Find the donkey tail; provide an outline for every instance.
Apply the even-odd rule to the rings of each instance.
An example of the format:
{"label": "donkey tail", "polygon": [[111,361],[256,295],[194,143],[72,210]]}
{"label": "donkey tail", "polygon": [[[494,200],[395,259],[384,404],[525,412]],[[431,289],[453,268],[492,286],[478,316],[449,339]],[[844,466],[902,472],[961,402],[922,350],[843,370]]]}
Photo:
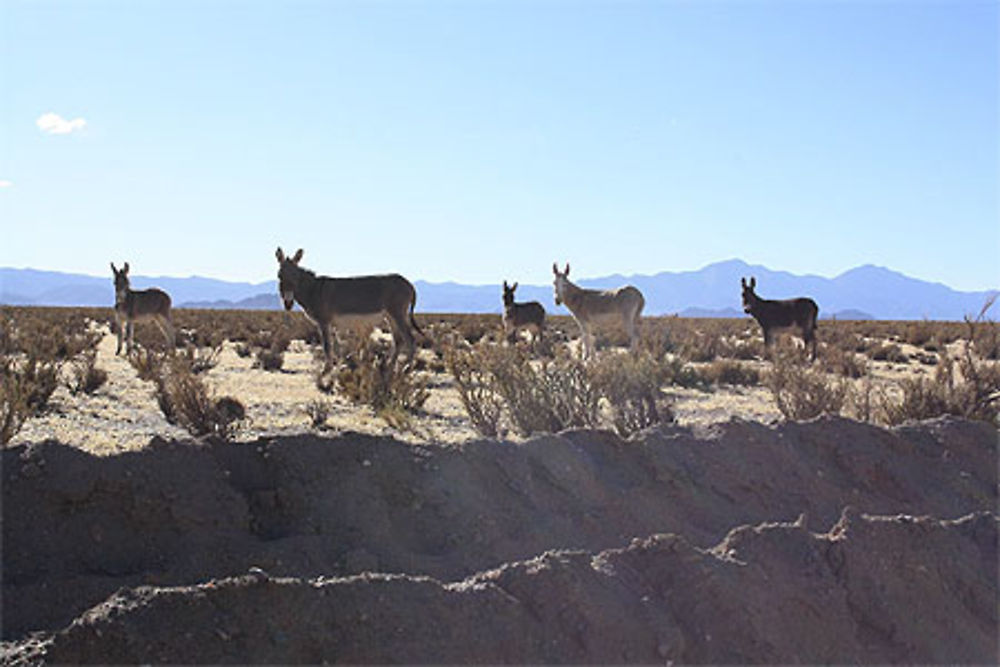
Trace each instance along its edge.
{"label": "donkey tail", "polygon": [[411,325],[415,331],[425,338],[429,338],[425,332],[419,327],[415,319],[414,314],[416,299],[415,292],[410,302],[409,311],[409,320]]}

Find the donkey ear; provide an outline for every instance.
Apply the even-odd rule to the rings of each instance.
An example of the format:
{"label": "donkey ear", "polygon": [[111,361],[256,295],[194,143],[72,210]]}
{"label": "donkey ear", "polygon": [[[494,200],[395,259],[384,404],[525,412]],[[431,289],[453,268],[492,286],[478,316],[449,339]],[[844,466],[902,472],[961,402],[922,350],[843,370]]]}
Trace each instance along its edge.
{"label": "donkey ear", "polygon": [[125,262],[121,271],[122,274],[127,274],[129,271],[129,263]]}
{"label": "donkey ear", "polygon": [[741,284],[742,288],[746,289],[747,285],[745,277],[741,277]]}
{"label": "donkey ear", "polygon": [[304,251],[300,248],[296,253],[292,259],[291,258],[292,263],[297,264],[301,259],[303,255]]}
{"label": "donkey ear", "polygon": [[279,263],[284,261],[285,260],[285,256],[282,249],[278,247],[275,254],[276,258]]}
{"label": "donkey ear", "polygon": [[553,274],[555,275],[559,275],[558,267],[556,262],[554,262],[552,266]]}
{"label": "donkey ear", "polygon": [[751,277],[750,284],[750,288],[753,289],[755,288],[756,284],[756,282],[755,277]]}
{"label": "donkey ear", "polygon": [[117,269],[116,268],[113,263],[114,262],[110,262],[110,265],[114,275],[117,275],[118,273]]}
{"label": "donkey ear", "polygon": [[511,288],[511,291],[515,291],[516,290],[518,286],[518,282],[515,282]]}
{"label": "donkey ear", "polygon": [[567,261],[565,268],[564,274],[568,276],[568,275],[570,271],[570,266],[568,262]]}

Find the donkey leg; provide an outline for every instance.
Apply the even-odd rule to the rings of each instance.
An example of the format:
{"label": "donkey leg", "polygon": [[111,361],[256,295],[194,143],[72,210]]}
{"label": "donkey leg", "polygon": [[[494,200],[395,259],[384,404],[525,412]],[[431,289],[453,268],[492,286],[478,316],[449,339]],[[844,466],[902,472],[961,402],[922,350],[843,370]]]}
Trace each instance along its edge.
{"label": "donkey leg", "polygon": [[626,322],[626,330],[629,337],[630,345],[630,350],[635,353],[638,349],[639,340],[638,327],[638,323],[639,315],[637,310]]}
{"label": "donkey leg", "polygon": [[126,344],[126,352],[130,354],[134,346],[134,322],[129,318],[126,322],[126,333],[127,337]]}
{"label": "donkey leg", "polygon": [[324,356],[324,372],[330,369],[332,365],[330,333],[330,325],[318,324]]}
{"label": "donkey leg", "polygon": [[407,348],[407,358],[406,365],[408,366],[412,364],[416,353],[415,338],[405,315],[402,315],[390,317],[392,326],[394,343],[393,356],[393,361],[395,361],[398,351],[400,338]]}
{"label": "donkey leg", "polygon": [[810,361],[815,361],[817,354],[817,342],[814,328],[806,331],[804,337],[805,345],[811,348],[811,352]]}
{"label": "donkey leg", "polygon": [[119,315],[116,314],[117,342],[117,346],[115,355],[118,356],[121,352],[123,343],[124,335],[124,327],[122,319]]}

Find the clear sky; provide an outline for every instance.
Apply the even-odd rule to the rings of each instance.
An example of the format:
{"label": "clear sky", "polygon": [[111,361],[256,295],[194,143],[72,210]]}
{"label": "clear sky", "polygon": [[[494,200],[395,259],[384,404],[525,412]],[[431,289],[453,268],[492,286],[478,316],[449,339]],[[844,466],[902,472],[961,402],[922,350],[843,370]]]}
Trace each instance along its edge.
{"label": "clear sky", "polygon": [[130,261],[134,273],[260,281],[276,276],[275,246],[306,249],[303,264],[330,276],[397,271],[416,281],[548,283],[553,260],[572,263],[574,277],[690,270],[734,256],[778,270],[833,276],[861,264],[872,263],[969,291],[1000,285],[998,1],[880,2],[407,1],[0,1],[0,265],[110,275],[109,261]]}

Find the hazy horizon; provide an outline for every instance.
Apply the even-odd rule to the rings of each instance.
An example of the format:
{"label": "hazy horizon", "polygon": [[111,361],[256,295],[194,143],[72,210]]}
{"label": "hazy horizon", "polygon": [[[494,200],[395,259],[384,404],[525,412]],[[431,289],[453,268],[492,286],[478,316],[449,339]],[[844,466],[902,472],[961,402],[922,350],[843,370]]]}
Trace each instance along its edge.
{"label": "hazy horizon", "polygon": [[779,271],[832,278],[867,263],[963,291],[986,291],[1000,286],[1000,105],[1000,4],[968,0],[950,3],[644,2],[414,2],[64,3],[11,0],[0,5],[4,103],[0,108],[0,215],[4,232],[0,265],[104,276],[110,262],[129,261],[135,274],[261,283],[275,278],[274,248],[305,249],[303,265],[329,276],[398,271],[414,280],[484,285],[507,279],[525,284],[550,283],[552,262],[571,263],[575,278],[691,271],[735,257]]}

